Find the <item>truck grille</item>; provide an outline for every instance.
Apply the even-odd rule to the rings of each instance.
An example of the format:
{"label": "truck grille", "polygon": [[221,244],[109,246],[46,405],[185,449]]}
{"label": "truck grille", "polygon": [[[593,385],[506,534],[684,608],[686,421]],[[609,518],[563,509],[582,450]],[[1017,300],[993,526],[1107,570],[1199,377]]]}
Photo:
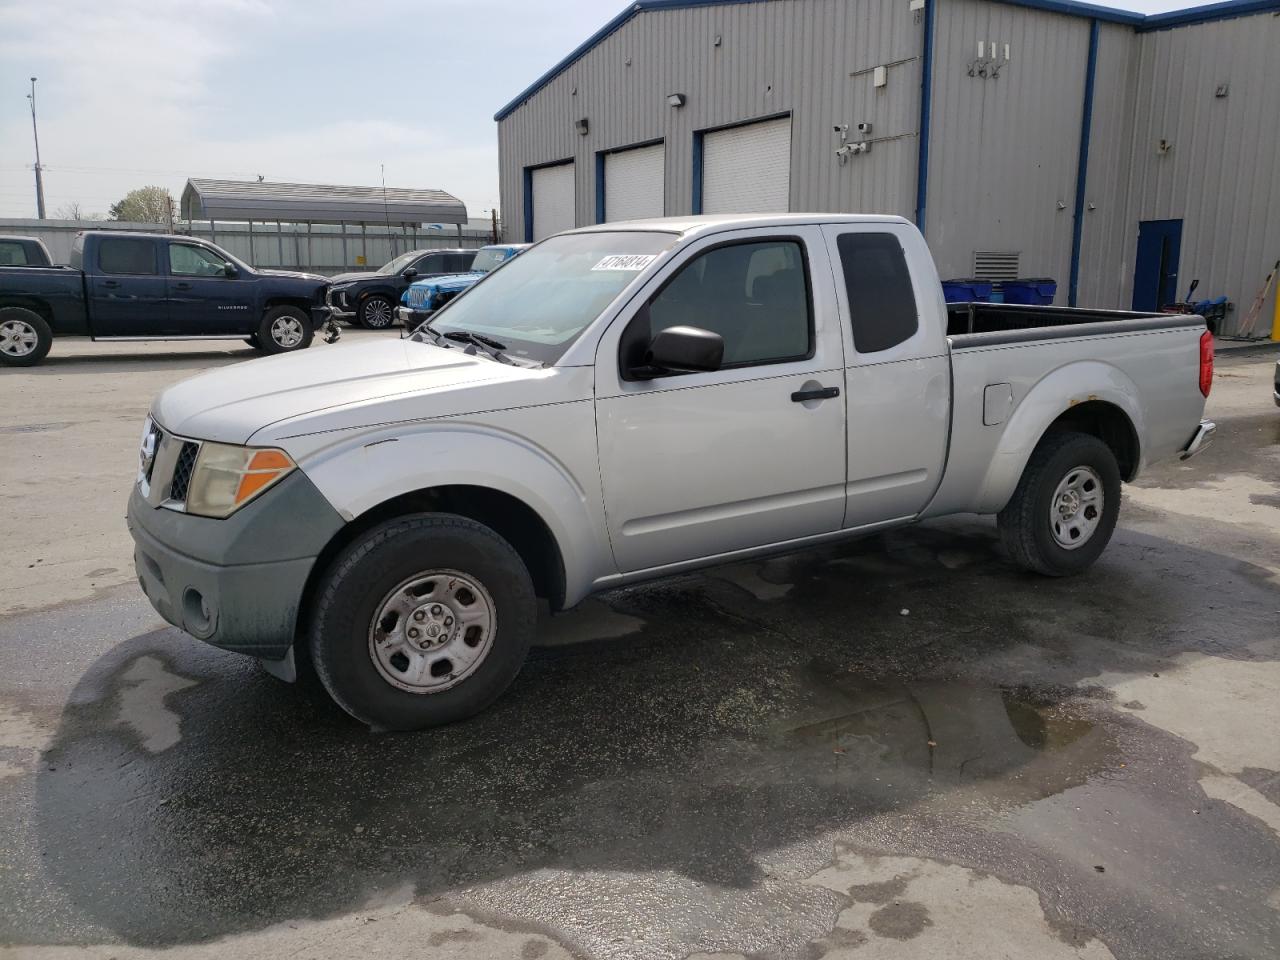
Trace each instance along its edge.
{"label": "truck grille", "polygon": [[408,303],[410,307],[417,308],[422,308],[426,306],[430,298],[430,294],[427,288],[423,287],[415,287],[411,286],[409,290]]}
{"label": "truck grille", "polygon": [[200,448],[200,442],[176,436],[164,430],[159,424],[150,420],[143,436],[138,481],[142,496],[153,506],[161,506],[180,511],[184,509]]}
{"label": "truck grille", "polygon": [[199,449],[198,444],[184,440],[175,465],[173,475],[170,485],[169,500],[185,504]]}

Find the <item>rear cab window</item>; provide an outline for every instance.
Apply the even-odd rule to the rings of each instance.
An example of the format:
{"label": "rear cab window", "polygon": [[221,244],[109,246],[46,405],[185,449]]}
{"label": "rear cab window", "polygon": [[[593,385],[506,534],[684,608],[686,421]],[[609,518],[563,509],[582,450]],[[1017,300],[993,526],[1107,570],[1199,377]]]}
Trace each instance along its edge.
{"label": "rear cab window", "polygon": [[98,267],[103,274],[123,275],[159,275],[155,243],[152,239],[113,237],[101,239],[98,244]]}
{"label": "rear cab window", "polygon": [[24,244],[14,241],[0,241],[0,266],[26,266],[30,264],[27,254],[27,250]]}
{"label": "rear cab window", "polygon": [[914,336],[919,328],[919,315],[907,261],[899,239],[891,233],[849,232],[838,235],[837,246],[846,290],[855,349],[861,354],[877,353],[899,345]]}

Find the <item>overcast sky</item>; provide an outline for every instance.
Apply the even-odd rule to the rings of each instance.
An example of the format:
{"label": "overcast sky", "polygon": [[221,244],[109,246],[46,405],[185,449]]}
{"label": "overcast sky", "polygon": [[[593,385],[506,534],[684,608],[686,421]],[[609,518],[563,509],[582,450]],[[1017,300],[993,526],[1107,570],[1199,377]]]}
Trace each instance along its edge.
{"label": "overcast sky", "polygon": [[[495,111],[624,7],[621,0],[206,0],[196,3],[144,0],[0,0],[0,217],[35,217],[28,77],[37,75],[37,101],[48,213],[71,201],[100,214],[132,188],[156,182],[177,195],[191,176],[376,185],[385,162],[387,186],[440,187],[462,198],[473,217],[498,204]],[[1108,4],[1146,12],[1192,5],[1155,0]]]}

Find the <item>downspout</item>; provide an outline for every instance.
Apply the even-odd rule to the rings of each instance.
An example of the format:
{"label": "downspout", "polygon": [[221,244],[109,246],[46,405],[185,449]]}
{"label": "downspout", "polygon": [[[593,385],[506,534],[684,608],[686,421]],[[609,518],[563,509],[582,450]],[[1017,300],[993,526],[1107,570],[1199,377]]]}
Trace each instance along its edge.
{"label": "downspout", "polygon": [[524,242],[529,243],[533,242],[533,213],[534,209],[533,198],[532,168],[526,167],[523,172],[523,214]]}
{"label": "downspout", "polygon": [[606,222],[605,163],[605,152],[597,152],[595,163],[595,223],[600,224]]}
{"label": "downspout", "polygon": [[917,191],[915,218],[916,225],[923,234],[925,228],[928,178],[929,138],[931,115],[931,99],[934,35],[934,13],[936,0],[924,0],[924,34],[921,66],[922,70],[918,153]]}
{"label": "downspout", "polygon": [[1077,307],[1082,236],[1086,197],[1088,159],[1089,155],[1097,57],[1100,29],[1099,21],[1095,18],[1091,20],[1082,114],[1073,220],[1068,297],[1068,306]]}

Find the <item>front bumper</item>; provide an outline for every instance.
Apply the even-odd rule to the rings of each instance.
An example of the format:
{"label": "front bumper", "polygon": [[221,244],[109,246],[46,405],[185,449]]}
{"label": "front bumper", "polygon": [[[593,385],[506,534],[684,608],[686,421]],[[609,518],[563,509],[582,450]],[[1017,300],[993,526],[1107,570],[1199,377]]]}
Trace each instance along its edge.
{"label": "front bumper", "polygon": [[224,520],[199,517],[148,504],[135,484],[127,509],[128,526],[135,542],[135,567],[140,585],[155,609],[165,620],[197,638],[221,648],[270,660],[284,659],[291,647],[298,624],[298,613],[305,586],[321,549],[343,525],[342,518],[301,471],[295,471],[280,484]]}
{"label": "front bumper", "polygon": [[1202,420],[1188,444],[1181,452],[1180,459],[1186,460],[1201,452],[1212,443],[1216,432],[1216,424],[1209,420]]}

